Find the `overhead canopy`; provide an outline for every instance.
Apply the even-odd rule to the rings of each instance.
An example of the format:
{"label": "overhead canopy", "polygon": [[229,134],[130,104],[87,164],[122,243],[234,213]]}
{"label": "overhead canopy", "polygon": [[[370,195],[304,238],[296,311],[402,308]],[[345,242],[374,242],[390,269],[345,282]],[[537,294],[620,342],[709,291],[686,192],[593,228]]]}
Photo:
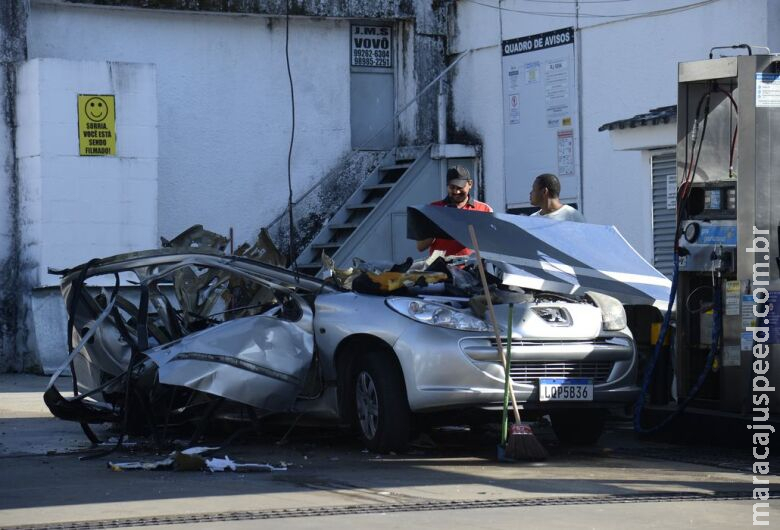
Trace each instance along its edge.
{"label": "overhead canopy", "polygon": [[579,294],[592,290],[614,296],[626,304],[650,304],[666,311],[672,283],[638,254],[614,226],[551,220],[543,217],[532,217],[493,213],[492,214],[428,205],[408,207],[407,237],[418,240],[430,237],[443,237],[453,239],[468,247],[472,246],[467,226],[473,225],[477,235],[479,248],[483,258],[493,262],[504,283],[527,288],[548,290],[570,294]]}

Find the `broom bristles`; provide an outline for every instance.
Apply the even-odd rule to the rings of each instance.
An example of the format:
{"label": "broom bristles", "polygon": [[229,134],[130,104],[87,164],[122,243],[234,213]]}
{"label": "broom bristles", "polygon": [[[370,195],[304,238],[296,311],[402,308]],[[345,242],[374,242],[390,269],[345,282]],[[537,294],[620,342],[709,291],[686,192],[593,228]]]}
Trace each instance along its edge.
{"label": "broom bristles", "polygon": [[516,460],[544,460],[548,458],[548,453],[533,433],[532,429],[529,426],[520,424],[513,424],[508,438],[505,453],[505,457]]}

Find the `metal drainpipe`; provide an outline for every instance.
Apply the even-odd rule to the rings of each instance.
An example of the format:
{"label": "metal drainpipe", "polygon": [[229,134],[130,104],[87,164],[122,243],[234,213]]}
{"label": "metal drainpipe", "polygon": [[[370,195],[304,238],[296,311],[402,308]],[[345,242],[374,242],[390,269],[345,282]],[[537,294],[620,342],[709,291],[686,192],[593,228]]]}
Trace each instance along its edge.
{"label": "metal drainpipe", "polygon": [[442,145],[447,144],[447,135],[446,131],[447,125],[447,117],[446,117],[447,101],[445,81],[443,77],[439,82],[439,89],[437,101],[438,103],[438,143]]}
{"label": "metal drainpipe", "polygon": [[583,132],[583,76],[582,65],[583,61],[582,54],[582,29],[580,26],[580,0],[575,0],[575,43],[576,63],[575,67],[576,71],[577,95],[577,134],[578,140],[577,144],[579,164],[579,185],[578,208],[581,213],[585,214],[584,201],[584,154],[583,149],[584,145]]}

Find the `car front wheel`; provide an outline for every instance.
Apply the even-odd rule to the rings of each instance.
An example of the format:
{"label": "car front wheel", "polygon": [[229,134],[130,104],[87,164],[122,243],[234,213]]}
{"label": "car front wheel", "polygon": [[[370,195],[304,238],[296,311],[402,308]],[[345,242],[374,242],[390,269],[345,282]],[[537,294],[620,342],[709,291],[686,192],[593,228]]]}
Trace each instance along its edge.
{"label": "car front wheel", "polygon": [[408,443],[410,432],[411,416],[401,372],[394,360],[385,354],[369,353],[357,360],[353,380],[357,430],[366,447],[374,452],[402,451]]}

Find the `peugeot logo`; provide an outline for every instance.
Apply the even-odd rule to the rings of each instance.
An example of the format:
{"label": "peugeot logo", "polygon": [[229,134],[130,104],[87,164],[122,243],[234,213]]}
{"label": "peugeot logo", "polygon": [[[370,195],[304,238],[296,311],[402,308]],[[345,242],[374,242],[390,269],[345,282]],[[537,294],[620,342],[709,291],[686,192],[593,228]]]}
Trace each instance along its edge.
{"label": "peugeot logo", "polygon": [[571,326],[572,324],[571,318],[568,313],[564,308],[554,307],[536,307],[532,309],[540,318],[549,324],[555,326]]}

